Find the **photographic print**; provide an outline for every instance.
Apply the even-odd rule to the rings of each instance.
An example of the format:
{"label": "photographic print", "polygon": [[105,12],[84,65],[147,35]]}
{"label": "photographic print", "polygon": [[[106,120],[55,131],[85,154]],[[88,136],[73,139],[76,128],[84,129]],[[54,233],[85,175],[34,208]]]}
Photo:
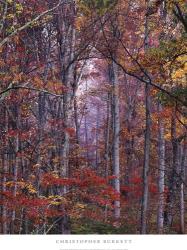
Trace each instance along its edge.
{"label": "photographic print", "polygon": [[139,243],[146,244],[147,235],[157,235],[152,241],[159,244],[157,239],[164,240],[170,235],[171,243],[177,235],[186,235],[187,179],[186,172],[187,162],[187,0],[27,0],[0,0],[0,232],[2,240],[20,239],[25,235],[28,240],[34,235],[40,239],[46,239],[46,245],[51,235],[55,245],[46,247],[72,250],[76,249],[75,244],[82,249],[135,250]]}

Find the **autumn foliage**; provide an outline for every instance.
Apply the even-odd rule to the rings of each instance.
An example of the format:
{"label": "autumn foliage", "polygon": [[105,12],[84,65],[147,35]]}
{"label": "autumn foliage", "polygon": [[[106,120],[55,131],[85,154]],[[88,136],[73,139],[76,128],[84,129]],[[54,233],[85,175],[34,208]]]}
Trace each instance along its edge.
{"label": "autumn foliage", "polygon": [[187,26],[187,8],[186,1],[165,1],[121,0],[115,1],[105,0],[57,1],[15,0],[0,1],[0,234],[54,234],[87,233],[160,233],[186,233],[186,213],[187,117],[187,42],[186,38]]}

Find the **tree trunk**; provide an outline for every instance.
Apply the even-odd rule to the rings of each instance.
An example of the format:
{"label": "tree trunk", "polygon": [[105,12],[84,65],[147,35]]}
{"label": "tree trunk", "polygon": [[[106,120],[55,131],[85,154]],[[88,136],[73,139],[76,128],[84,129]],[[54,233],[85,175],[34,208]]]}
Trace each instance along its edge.
{"label": "tree trunk", "polygon": [[[140,230],[141,234],[146,234],[147,230],[147,221],[148,201],[149,188],[148,183],[149,168],[150,160],[150,152],[151,140],[150,142],[151,136],[151,101],[150,92],[151,86],[148,82],[145,87],[145,99],[146,119],[145,135],[144,148],[144,156],[143,175],[143,192],[141,208],[141,228]],[[148,42],[148,18],[146,15],[145,26],[145,51],[149,47]],[[149,3],[149,1],[148,0],[147,3],[147,7]]]}
{"label": "tree trunk", "polygon": [[109,151],[110,146],[109,148],[110,133],[111,121],[110,112],[111,100],[110,96],[111,97],[110,93],[108,93],[107,100],[107,115],[106,128],[104,138],[105,136],[105,152],[104,156],[106,169],[105,167],[105,177],[107,178],[109,174],[109,163],[110,165],[109,153],[110,149]]}
{"label": "tree trunk", "polygon": [[[13,196],[16,197],[17,193],[17,185],[18,175],[19,163],[19,159],[17,155],[17,154],[19,151],[19,136],[18,133],[15,139],[15,158],[13,168],[13,179],[14,183]],[[11,227],[11,234],[14,234],[15,232],[15,223],[16,215],[16,211],[14,208],[12,212]],[[16,128],[18,132],[20,128],[20,114],[19,107],[17,107],[16,110],[15,114],[16,120]]]}
{"label": "tree trunk", "polygon": [[185,194],[185,184],[184,186],[186,174],[185,168],[187,161],[187,140],[185,139],[184,143],[182,156],[181,163],[181,170],[180,168],[181,176],[180,193],[180,230],[181,234],[185,234],[185,202],[184,198]]}
{"label": "tree trunk", "polygon": [[169,190],[167,198],[167,218],[166,216],[167,224],[168,228],[171,229],[173,223],[174,211],[175,202],[176,198],[177,180],[178,176],[177,176],[179,168],[179,143],[177,139],[176,132],[176,120],[175,113],[172,114],[171,125],[171,133],[172,151],[172,157],[173,157],[171,166],[172,166],[170,173],[168,186]]}
{"label": "tree trunk", "polygon": [[[62,150],[60,150],[60,158],[62,159],[60,172],[61,176],[65,177],[69,177],[69,160],[70,138],[69,133],[65,130],[72,125],[70,124],[71,120],[71,116],[73,100],[74,95],[72,90],[72,86],[74,82],[74,74],[75,66],[73,62],[75,51],[76,32],[74,24],[75,20],[76,10],[76,3],[72,0],[67,3],[60,8],[58,18],[58,26],[59,38],[60,52],[61,78],[62,84],[66,87],[66,91],[63,95],[62,106],[63,107],[62,111],[62,115],[64,126],[64,137],[62,143]],[[61,227],[62,231],[62,234],[69,234],[70,232],[69,218],[65,214],[62,219]],[[64,186],[61,194],[65,195],[67,192],[67,186]],[[64,207],[62,209],[65,213]]]}
{"label": "tree trunk", "polygon": [[[157,219],[157,230],[158,234],[162,234],[163,233],[164,221],[164,196],[165,178],[165,146],[164,131],[164,127],[163,120],[161,116],[161,114],[159,114],[158,127],[158,160],[159,158],[158,183],[159,195]],[[158,103],[158,111],[159,113],[163,110],[162,107],[161,103]]]}
{"label": "tree trunk", "polygon": [[150,152],[150,147],[151,127],[151,112],[150,108],[151,104],[150,95],[150,85],[148,84],[146,84],[145,94],[146,96],[146,124],[145,133],[144,152],[144,157],[143,176],[143,194],[142,198],[141,217],[141,234],[146,234],[147,230],[147,220],[148,202],[148,196],[149,192],[148,181],[149,172]]}
{"label": "tree trunk", "polygon": [[96,123],[96,132],[95,136],[96,142],[96,153],[95,151],[96,155],[95,162],[96,168],[96,170],[99,174],[98,170],[99,172],[99,164],[100,160],[99,149],[99,120],[100,116],[99,109],[99,104],[97,107]]}
{"label": "tree trunk", "polygon": [[[116,192],[120,194],[120,169],[119,150],[119,143],[120,123],[119,104],[119,91],[118,72],[118,67],[114,61],[112,64],[113,82],[112,80],[113,86],[113,106],[112,110],[113,114],[113,158],[113,173],[116,177],[116,179],[114,181],[114,188],[116,191]],[[118,220],[120,217],[120,199],[118,200],[116,200],[114,204],[115,205],[114,214],[116,220]]]}
{"label": "tree trunk", "polygon": [[[5,192],[6,192],[6,183],[7,179],[6,176],[8,172],[8,143],[6,138],[5,146],[5,150],[3,160],[3,184],[2,191]],[[5,202],[4,202],[2,210],[3,225],[2,225],[3,227],[2,228],[3,234],[7,234],[8,233],[7,220],[7,208],[5,204]],[[8,116],[7,111],[5,106],[4,110],[5,122],[5,131],[8,131]]]}

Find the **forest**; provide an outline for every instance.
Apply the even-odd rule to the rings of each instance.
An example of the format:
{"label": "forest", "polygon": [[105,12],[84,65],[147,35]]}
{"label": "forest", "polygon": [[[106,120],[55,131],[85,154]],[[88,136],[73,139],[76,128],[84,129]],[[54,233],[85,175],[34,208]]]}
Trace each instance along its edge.
{"label": "forest", "polygon": [[187,234],[187,0],[0,0],[0,234],[177,234]]}

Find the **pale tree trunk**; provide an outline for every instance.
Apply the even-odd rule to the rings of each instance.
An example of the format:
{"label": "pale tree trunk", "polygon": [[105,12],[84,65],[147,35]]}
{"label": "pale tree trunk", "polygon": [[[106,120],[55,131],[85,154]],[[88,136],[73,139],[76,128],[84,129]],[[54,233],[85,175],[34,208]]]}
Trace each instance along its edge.
{"label": "pale tree trunk", "polygon": [[169,182],[168,186],[169,190],[167,198],[167,212],[166,217],[168,229],[171,229],[173,223],[174,211],[175,202],[176,198],[177,180],[178,176],[177,176],[179,168],[179,142],[176,135],[176,124],[175,109],[173,115],[172,113],[171,126],[171,134],[172,152],[172,160],[171,169],[169,177]]}
{"label": "pale tree trunk", "polygon": [[[62,151],[60,148],[60,158],[62,159],[61,166],[60,174],[64,177],[68,177],[69,173],[69,161],[70,137],[68,132],[66,129],[71,126],[70,121],[72,109],[73,100],[73,96],[72,86],[74,82],[74,74],[75,66],[73,62],[74,57],[75,53],[75,46],[76,32],[74,24],[76,12],[76,4],[73,0],[70,1],[59,9],[58,22],[59,41],[60,49],[61,78],[62,82],[66,88],[66,92],[63,94],[62,107],[63,107],[62,111],[62,115],[65,131],[64,129],[64,136],[62,144]],[[62,219],[62,234],[69,234],[70,230],[69,219],[67,215],[64,215]],[[64,186],[61,195],[67,193],[67,186]],[[63,206],[62,210],[66,213]]]}
{"label": "pale tree trunk", "polygon": [[[28,164],[28,160],[26,159],[22,156],[20,158],[20,178],[21,176],[23,180],[27,181],[29,177],[28,168],[29,168]],[[28,234],[28,230],[26,230],[25,226],[28,222],[28,218],[26,218],[25,214],[26,208],[22,208],[21,211],[20,219],[19,234]],[[21,152],[24,151],[24,143],[20,141],[20,150]]]}
{"label": "pale tree trunk", "polygon": [[[72,125],[70,123],[70,119],[72,108],[71,103],[72,105],[72,94],[71,92],[72,84],[74,80],[74,65],[72,64],[68,67],[67,74],[65,78],[65,84],[67,88],[67,93],[64,93],[63,104],[63,111],[64,123],[66,128]],[[64,134],[64,138],[62,154],[63,164],[62,176],[67,176],[69,171],[68,169],[69,165],[69,133],[65,131]],[[69,61],[71,61],[74,59],[75,35],[75,29],[72,25],[71,32],[71,34],[69,42],[70,49],[69,50],[70,56]],[[67,191],[65,187],[64,192],[66,192]]]}
{"label": "pale tree trunk", "polygon": [[107,100],[107,113],[106,128],[104,132],[105,132],[105,136],[104,134],[105,140],[105,152],[104,156],[106,169],[105,167],[105,177],[107,178],[109,174],[109,167],[110,161],[109,157],[110,151],[109,153],[110,149],[109,144],[110,139],[110,135],[111,119],[110,113],[111,99],[111,95],[112,94],[108,93]]}
{"label": "pale tree trunk", "polygon": [[[3,158],[3,186],[2,191],[5,192],[6,192],[6,175],[8,172],[8,143],[6,138],[5,146],[5,150]],[[2,228],[3,234],[7,234],[8,233],[7,220],[7,208],[5,204],[4,204],[2,209],[2,213],[3,223]],[[6,106],[4,111],[5,119],[5,131],[8,131],[8,116],[6,108]]]}
{"label": "pale tree trunk", "polygon": [[79,146],[80,141],[79,130],[80,125],[79,127],[78,114],[78,110],[77,99],[75,95],[74,102],[74,119],[76,134],[76,142]]}
{"label": "pale tree trunk", "polygon": [[160,113],[163,109],[162,108],[162,104],[160,103],[158,103],[158,111],[160,114],[159,113],[158,128],[158,157],[159,161],[158,180],[159,198],[158,203],[157,222],[157,230],[158,234],[162,234],[163,233],[164,225],[164,196],[165,178],[165,148],[164,129],[164,125],[163,120]]}
{"label": "pale tree trunk", "polygon": [[95,162],[96,167],[96,171],[99,171],[99,167],[100,157],[98,147],[99,149],[99,120],[100,116],[99,109],[99,104],[97,107],[96,122],[96,132],[95,136],[96,142],[96,153],[95,151],[96,155]]}
{"label": "pale tree trunk", "polygon": [[86,148],[86,165],[88,168],[89,164],[89,151],[88,146],[89,148],[88,133],[88,129],[87,118],[87,114],[85,114],[84,117],[84,125],[85,135],[84,139]]}
{"label": "pale tree trunk", "polygon": [[[165,196],[164,192],[165,184],[165,158],[165,142],[164,135],[165,131],[164,127],[164,123],[161,112],[164,110],[160,101],[158,101],[158,110],[159,114],[158,125],[158,158],[159,162],[158,163],[159,167],[158,174],[158,179],[159,199],[158,203],[157,220],[157,230],[158,234],[163,234],[164,226],[164,221],[165,201]],[[164,0],[161,4],[160,9],[160,17],[163,22],[164,25],[166,25],[166,20],[167,14],[165,2]],[[160,34],[164,37],[166,36],[165,32],[164,34]]]}
{"label": "pale tree trunk", "polygon": [[[84,132],[85,130],[84,137],[84,143],[86,147],[86,154],[85,152],[86,160],[86,165],[88,168],[89,164],[90,155],[89,152],[89,140],[88,133],[89,135],[88,126],[87,111],[87,107],[85,104],[84,119]],[[85,91],[86,93],[86,97],[85,97],[87,101],[87,89],[88,91],[87,80],[86,82],[86,87]]]}
{"label": "pale tree trunk", "polygon": [[[16,197],[17,191],[17,181],[18,175],[19,163],[19,159],[17,155],[17,154],[19,150],[19,136],[18,133],[15,139],[15,158],[13,167],[14,177],[13,176],[14,183],[13,196]],[[11,234],[14,234],[15,232],[15,226],[16,212],[14,209],[12,213],[11,224]],[[20,128],[20,114],[19,107],[17,107],[16,110],[16,115],[15,113],[16,119],[15,119],[16,121],[16,129],[19,130]]]}
{"label": "pale tree trunk", "polygon": [[[78,112],[79,110],[77,92],[80,82],[82,79],[83,72],[84,68],[86,65],[86,59],[82,66],[80,72],[77,72],[76,67],[75,65],[74,74],[74,81],[72,85],[73,93],[72,99],[73,103],[74,118],[74,122],[76,133],[76,142],[79,146],[80,142],[80,129],[79,116]],[[77,156],[78,158],[78,155]],[[77,163],[78,165],[78,162]]]}
{"label": "pale tree trunk", "polygon": [[40,187],[41,169],[41,154],[42,154],[41,150],[41,146],[43,138],[44,125],[45,121],[45,94],[41,93],[40,93],[38,97],[38,126],[39,140],[38,147],[37,162],[38,166],[37,171],[37,193],[39,197],[40,195]]}
{"label": "pale tree trunk", "polygon": [[[120,124],[119,104],[119,91],[118,72],[118,67],[116,63],[114,61],[112,64],[113,78],[112,80],[113,88],[113,105],[112,109],[113,115],[113,154],[112,152],[113,158],[113,173],[116,177],[116,179],[114,181],[114,188],[120,195],[120,166],[119,151],[120,145],[119,147],[120,140],[119,142]],[[120,217],[120,199],[118,200],[116,200],[114,204],[115,205],[114,214],[116,220],[118,220]]]}
{"label": "pale tree trunk", "polygon": [[[41,147],[43,139],[44,130],[45,116],[45,94],[43,93],[39,93],[38,98],[38,119],[37,123],[38,121],[37,127],[38,125],[38,135],[39,141],[37,147],[37,166],[38,166],[36,170],[36,176],[37,196],[39,197],[41,194],[41,186],[42,162],[41,158],[42,152]],[[36,234],[39,234],[40,228],[39,224],[36,228]],[[26,224],[28,223],[26,218]],[[24,215],[26,212],[27,211],[24,211]]]}
{"label": "pale tree trunk", "polygon": [[[104,158],[105,166],[105,175],[106,179],[108,179],[110,168],[110,157],[109,159],[110,149],[109,143],[110,141],[110,134],[111,122],[111,118],[110,114],[111,110],[110,111],[111,105],[111,95],[112,94],[108,93],[107,98],[107,110],[106,125],[106,129],[104,130],[105,146]],[[107,221],[108,215],[108,206],[106,203],[105,210],[105,221]]]}
{"label": "pale tree trunk", "polygon": [[185,168],[187,161],[187,141],[185,138],[184,142],[182,156],[181,163],[181,167],[180,171],[181,175],[180,194],[180,232],[183,234],[185,234],[185,184],[184,186],[186,174]]}
{"label": "pale tree trunk", "polygon": [[181,234],[185,234],[185,209],[184,194],[184,183],[182,183],[180,187],[180,230]]}
{"label": "pale tree trunk", "polygon": [[77,148],[76,153],[76,166],[78,169],[79,165],[79,150],[80,140],[79,129],[80,125],[79,127],[78,112],[77,98],[75,95],[73,104],[74,106],[74,123],[75,127],[76,139],[76,145],[77,143],[76,148]]}
{"label": "pale tree trunk", "polygon": [[141,218],[141,234],[146,234],[147,230],[147,222],[148,202],[149,187],[148,182],[149,170],[150,156],[150,147],[151,127],[151,113],[150,108],[151,104],[150,95],[150,85],[148,84],[146,84],[146,89],[145,93],[146,97],[146,124],[145,133],[144,152],[144,157],[143,176],[143,194],[142,199]]}
{"label": "pale tree trunk", "polygon": [[[143,192],[141,208],[141,227],[140,231],[142,235],[147,233],[147,222],[148,202],[149,187],[148,182],[149,170],[150,158],[150,152],[151,140],[150,142],[151,136],[151,101],[150,92],[151,86],[147,82],[145,89],[145,99],[146,119],[145,135],[144,148],[144,156],[143,175]],[[148,47],[148,18],[146,15],[145,26],[145,51]]]}

